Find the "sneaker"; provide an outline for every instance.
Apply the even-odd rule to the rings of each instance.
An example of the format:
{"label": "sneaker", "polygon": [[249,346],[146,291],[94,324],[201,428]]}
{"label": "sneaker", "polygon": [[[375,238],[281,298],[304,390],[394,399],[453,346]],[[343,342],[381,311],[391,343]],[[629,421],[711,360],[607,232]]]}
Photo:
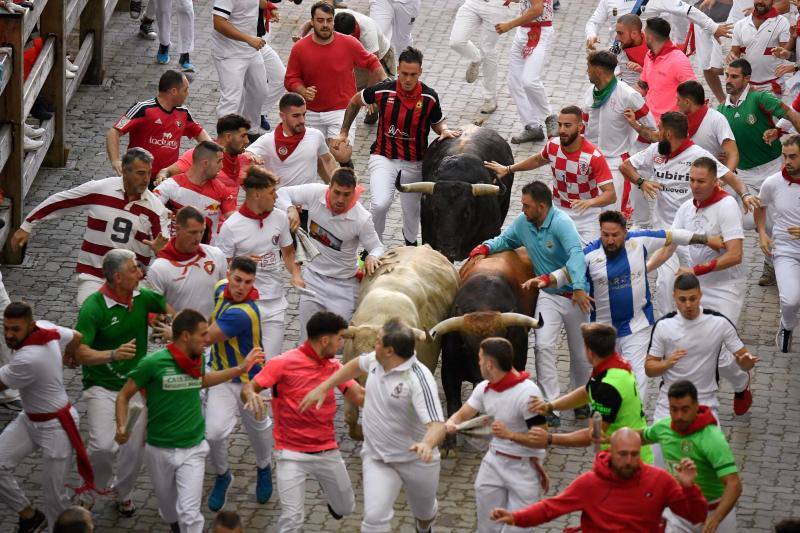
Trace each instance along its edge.
{"label": "sneaker", "polygon": [[171,533],[180,533],[180,529],[179,522],[175,522],[170,524]]}
{"label": "sneaker", "polygon": [[327,507],[330,515],[336,520],[341,520],[344,516],[339,514],[334,511],[330,504],[328,504]]}
{"label": "sneaker", "polygon": [[511,137],[511,143],[516,144],[520,144],[530,142],[542,141],[546,138],[544,132],[541,126],[525,126],[524,130],[518,134]]}
{"label": "sneaker", "polygon": [[73,72],[77,72],[80,68],[72,62],[68,57],[65,58],[65,63],[66,69]]}
{"label": "sneaker", "polygon": [[44,142],[41,140],[32,139],[24,136],[23,144],[24,148],[24,151],[28,152],[37,150],[43,146]]}
{"label": "sneaker", "polygon": [[551,113],[545,120],[545,124],[546,134],[548,138],[550,138],[558,136],[558,120],[557,115]]}
{"label": "sneaker", "polygon": [[154,20],[144,19],[139,29],[138,35],[142,38],[149,40],[154,40],[157,38],[157,34],[153,26]]}
{"label": "sneaker", "polygon": [[132,19],[137,19],[141,16],[142,10],[142,0],[130,0],[129,7],[129,14]]}
{"label": "sneaker", "polygon": [[169,54],[169,45],[160,45],[156,55],[156,62],[159,64],[168,64],[170,59]]}
{"label": "sneaker", "polygon": [[273,487],[271,473],[271,466],[268,465],[264,468],[257,468],[257,475],[256,496],[258,503],[263,504],[268,502],[273,492]]}
{"label": "sneaker", "polygon": [[404,238],[404,242],[406,247],[411,246],[415,247],[418,246],[418,241],[408,241],[408,240]]}
{"label": "sneaker", "polygon": [[791,351],[792,343],[792,335],[793,331],[787,329],[779,328],[775,340],[777,348],[783,353],[788,353]]}
{"label": "sneaker", "polygon": [[775,274],[773,265],[764,260],[762,274],[758,281],[758,286],[776,286],[776,281]]}
{"label": "sneaker", "polygon": [[485,98],[479,111],[483,114],[490,114],[494,112],[497,108],[497,101],[493,98]]}
{"label": "sneaker", "polygon": [[379,116],[377,112],[367,112],[364,117],[363,123],[369,125],[375,124],[378,120]]}
{"label": "sneaker", "polygon": [[557,415],[550,413],[552,414],[546,415],[546,420],[549,427],[555,428],[560,427],[561,423],[560,417]]}
{"label": "sneaker", "polygon": [[216,476],[214,485],[208,499],[208,506],[211,511],[216,512],[223,508],[225,504],[228,490],[233,482],[234,477],[231,471],[229,469],[226,473]]}
{"label": "sneaker", "polygon": [[[26,8],[11,1],[9,1],[4,4],[5,9],[10,13],[18,13],[23,14],[27,12]],[[19,530],[22,531],[22,529]]]}
{"label": "sneaker", "polygon": [[249,144],[253,144],[262,134],[258,133],[248,133]]}
{"label": "sneaker", "polygon": [[554,0],[553,5],[553,9],[554,11],[558,11],[560,8],[560,0]]}
{"label": "sneaker", "polygon": [[467,83],[474,83],[477,79],[480,71],[481,61],[476,62],[470,62],[466,72],[465,78]]}
{"label": "sneaker", "polygon": [[19,517],[18,528],[19,533],[33,533],[40,530],[40,529],[46,522],[46,518],[44,514],[36,508],[34,514],[30,519],[26,519]]}
{"label": "sneaker", "polygon": [[45,134],[46,130],[43,128],[37,128],[25,123],[24,128],[24,135],[31,139],[36,139],[41,137]]}
{"label": "sneaker", "polygon": [[129,499],[124,501],[117,501],[116,505],[118,513],[124,517],[130,517],[134,515],[137,509],[133,501]]}
{"label": "sneaker", "polygon": [[260,124],[262,129],[266,131],[270,131],[271,129],[271,124],[269,123],[267,115],[261,115],[260,118]]}
{"label": "sneaker", "polygon": [[588,405],[575,409],[574,410],[574,415],[576,420],[587,420],[590,414],[590,409]]}
{"label": "sneaker", "polygon": [[0,402],[0,408],[1,408],[16,412],[21,412],[23,409],[21,401],[18,399],[13,400]]}
{"label": "sneaker", "polygon": [[72,79],[76,77],[76,73],[68,69],[65,69],[65,78],[68,79]]}
{"label": "sneaker", "polygon": [[735,393],[733,405],[735,415],[741,416],[747,413],[752,404],[752,394],[749,381],[747,387],[743,391]]}
{"label": "sneaker", "polygon": [[180,55],[179,59],[179,63],[184,72],[195,72],[195,66],[191,63],[189,53],[185,53]]}

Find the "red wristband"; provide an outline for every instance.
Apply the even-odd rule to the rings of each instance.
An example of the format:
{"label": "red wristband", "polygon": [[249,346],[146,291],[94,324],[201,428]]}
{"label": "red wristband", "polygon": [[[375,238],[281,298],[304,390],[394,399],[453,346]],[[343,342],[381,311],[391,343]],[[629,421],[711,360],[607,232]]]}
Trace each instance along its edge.
{"label": "red wristband", "polygon": [[693,266],[693,271],[696,276],[701,276],[711,272],[716,268],[718,260],[714,259],[704,264],[698,265]]}
{"label": "red wristband", "polygon": [[468,258],[472,258],[478,255],[489,255],[490,251],[489,247],[485,244],[480,244],[473,249],[470,253]]}
{"label": "red wristband", "polygon": [[546,283],[545,284],[549,285],[551,280],[550,275],[551,274],[545,274],[538,276],[534,279],[539,280],[540,280]]}

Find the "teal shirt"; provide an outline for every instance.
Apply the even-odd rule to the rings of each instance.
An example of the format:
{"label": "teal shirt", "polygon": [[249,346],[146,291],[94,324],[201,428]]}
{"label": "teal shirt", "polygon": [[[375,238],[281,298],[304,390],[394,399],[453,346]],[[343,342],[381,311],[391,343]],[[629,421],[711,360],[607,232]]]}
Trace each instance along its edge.
{"label": "teal shirt", "polygon": [[566,266],[572,283],[556,289],[548,288],[543,290],[550,293],[558,294],[575,290],[587,290],[586,275],[586,266],[580,237],[574,223],[568,215],[555,206],[551,206],[550,210],[541,227],[537,228],[535,224],[528,221],[524,214],[521,214],[498,236],[483,243],[489,247],[491,254],[524,246],[532,262],[535,276],[551,273]]}

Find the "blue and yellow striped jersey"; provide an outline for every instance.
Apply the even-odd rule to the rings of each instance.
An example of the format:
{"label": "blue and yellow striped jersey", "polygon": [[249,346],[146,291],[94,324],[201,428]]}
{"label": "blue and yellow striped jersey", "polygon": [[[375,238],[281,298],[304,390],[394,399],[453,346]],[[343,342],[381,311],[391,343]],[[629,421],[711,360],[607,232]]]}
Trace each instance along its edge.
{"label": "blue and yellow striped jersey", "polygon": [[[216,323],[223,333],[228,337],[225,341],[214,344],[211,350],[211,368],[216,371],[234,367],[240,364],[251,350],[255,347],[261,347],[261,326],[259,309],[255,301],[251,300],[238,303],[224,297],[224,293],[228,283],[228,279],[217,282],[214,289],[215,304],[211,319],[212,324]],[[254,365],[245,379],[238,377],[231,381],[240,383],[253,378],[261,369],[261,365]]]}

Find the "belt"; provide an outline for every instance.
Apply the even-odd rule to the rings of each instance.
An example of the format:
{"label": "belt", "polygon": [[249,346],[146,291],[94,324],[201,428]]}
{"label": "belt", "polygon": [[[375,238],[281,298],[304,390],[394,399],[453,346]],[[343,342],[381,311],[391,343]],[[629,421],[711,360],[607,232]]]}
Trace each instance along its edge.
{"label": "belt", "polygon": [[324,453],[330,451],[336,450],[337,449],[335,446],[334,448],[330,448],[316,451],[309,451],[299,452],[301,453],[313,455]]}
{"label": "belt", "polygon": [[708,509],[709,511],[717,509],[721,502],[721,499],[714,502],[708,504]]}
{"label": "belt", "polygon": [[782,95],[783,91],[781,86],[778,82],[778,78],[767,80],[762,82],[758,82],[750,81],[750,85],[754,87],[760,86],[769,85],[773,93],[777,95]]}
{"label": "belt", "polygon": [[529,461],[532,467],[538,474],[541,486],[544,492],[546,493],[549,487],[549,479],[541,464],[537,456],[526,457],[522,457],[509,454],[500,451],[493,448],[492,451],[497,455],[516,460]]}

